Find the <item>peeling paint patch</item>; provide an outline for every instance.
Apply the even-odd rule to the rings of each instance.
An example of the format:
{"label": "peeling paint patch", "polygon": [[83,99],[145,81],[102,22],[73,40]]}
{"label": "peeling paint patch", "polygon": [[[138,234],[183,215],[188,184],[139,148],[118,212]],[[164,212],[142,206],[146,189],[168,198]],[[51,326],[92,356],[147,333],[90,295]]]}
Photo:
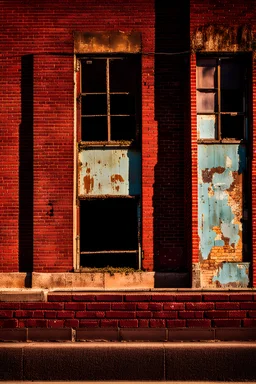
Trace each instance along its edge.
{"label": "peeling paint patch", "polygon": [[220,265],[217,271],[217,274],[213,277],[212,281],[215,282],[218,287],[235,287],[244,288],[248,287],[249,283],[249,264],[251,263],[235,263],[225,262]]}
{"label": "peeling paint patch", "polygon": [[198,155],[199,163],[198,172],[199,220],[198,227],[200,242],[200,248],[201,260],[215,260],[216,262],[229,261],[234,261],[238,262],[242,260],[242,227],[241,220],[243,216],[243,197],[242,193],[243,173],[245,169],[245,147],[235,144],[229,145],[199,145],[198,150]]}

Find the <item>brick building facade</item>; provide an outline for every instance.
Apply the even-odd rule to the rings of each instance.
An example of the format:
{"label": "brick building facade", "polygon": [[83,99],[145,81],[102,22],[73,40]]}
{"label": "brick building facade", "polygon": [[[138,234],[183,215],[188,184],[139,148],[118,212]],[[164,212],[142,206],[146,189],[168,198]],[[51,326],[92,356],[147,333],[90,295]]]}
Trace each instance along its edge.
{"label": "brick building facade", "polygon": [[[24,287],[34,294],[34,290],[47,290],[49,299],[36,299],[34,304],[1,301],[2,327],[33,328],[123,327],[176,328],[255,327],[255,264],[256,256],[255,181],[256,165],[254,155],[255,130],[256,68],[255,56],[256,12],[254,1],[183,0],[178,3],[165,5],[153,0],[105,1],[13,1],[1,0],[1,75],[0,250],[0,286],[14,291]],[[52,298],[50,290],[118,290],[127,288],[139,291],[135,296],[115,294],[99,297],[94,294],[77,299],[70,294]],[[212,293],[211,299],[203,290],[233,290],[232,294]],[[154,292],[144,296],[139,296],[142,288]],[[59,307],[50,303],[59,299]]]}

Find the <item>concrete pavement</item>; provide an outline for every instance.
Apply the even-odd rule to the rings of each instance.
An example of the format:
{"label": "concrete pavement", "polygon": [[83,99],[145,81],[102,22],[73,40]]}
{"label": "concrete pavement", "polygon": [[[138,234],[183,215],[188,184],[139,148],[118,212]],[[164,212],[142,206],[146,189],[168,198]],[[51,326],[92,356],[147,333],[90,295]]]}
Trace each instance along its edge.
{"label": "concrete pavement", "polygon": [[148,381],[196,381],[226,382],[231,381],[256,381],[256,343],[250,342],[196,342],[192,343],[184,342],[170,342],[164,343],[154,342],[110,342],[52,343],[43,342],[39,343],[0,343],[0,381],[7,381],[85,381],[105,381]]}

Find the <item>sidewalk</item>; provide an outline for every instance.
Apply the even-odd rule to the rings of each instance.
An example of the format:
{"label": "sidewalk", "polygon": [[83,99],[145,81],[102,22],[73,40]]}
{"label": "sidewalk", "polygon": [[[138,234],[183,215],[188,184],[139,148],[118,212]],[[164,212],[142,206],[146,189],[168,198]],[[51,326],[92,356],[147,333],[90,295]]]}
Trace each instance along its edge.
{"label": "sidewalk", "polygon": [[52,343],[43,342],[39,343],[0,343],[0,381],[7,381],[58,381],[97,381],[106,383],[108,381],[142,381],[162,381],[190,381],[233,382],[256,381],[256,342],[197,342],[193,343],[187,342],[169,342],[165,343],[139,342],[110,342]]}

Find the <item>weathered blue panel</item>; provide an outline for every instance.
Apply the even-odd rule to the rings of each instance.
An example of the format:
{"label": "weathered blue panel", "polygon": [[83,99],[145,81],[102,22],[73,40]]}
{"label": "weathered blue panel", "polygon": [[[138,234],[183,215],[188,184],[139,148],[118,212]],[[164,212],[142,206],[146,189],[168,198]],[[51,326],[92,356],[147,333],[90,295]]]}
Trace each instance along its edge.
{"label": "weathered blue panel", "polygon": [[[239,240],[242,240],[242,226],[241,221],[243,214],[243,202],[242,189],[241,185],[242,181],[241,176],[245,169],[246,165],[246,154],[245,147],[237,144],[219,145],[198,145],[198,176],[199,184],[198,188],[199,206],[199,224],[200,250],[203,261],[209,258],[213,247],[224,247],[225,244],[233,247],[234,259],[236,256],[236,250]],[[225,254],[223,251],[222,261],[225,261]],[[236,196],[237,193],[242,196]]]}
{"label": "weathered blue panel", "polygon": [[124,148],[122,149],[115,149],[106,147],[106,148],[97,149],[93,148],[83,149],[79,154],[78,181],[78,192],[79,196],[116,195],[140,195],[141,191],[141,155],[138,151]]}
{"label": "weathered blue panel", "polygon": [[237,287],[244,288],[248,287],[249,283],[249,264],[251,263],[240,263],[224,262],[226,263],[222,263],[218,270],[217,275],[213,277],[212,281],[218,284],[218,286],[224,287],[228,287],[232,286]]}
{"label": "weathered blue panel", "polygon": [[216,116],[214,115],[198,115],[197,118],[198,135],[199,139],[213,139],[215,138],[216,126]]}

